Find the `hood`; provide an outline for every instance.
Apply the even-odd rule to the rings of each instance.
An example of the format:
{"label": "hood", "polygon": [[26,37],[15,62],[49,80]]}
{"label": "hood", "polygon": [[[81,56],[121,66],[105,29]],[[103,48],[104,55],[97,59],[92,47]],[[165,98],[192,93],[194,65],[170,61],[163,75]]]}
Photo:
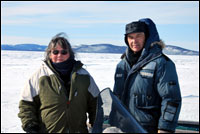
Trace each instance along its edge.
{"label": "hood", "polygon": [[145,19],[141,19],[138,21],[143,22],[147,25],[149,33],[149,35],[147,39],[146,38],[145,48],[144,49],[148,50],[149,49],[151,44],[155,42],[159,42],[160,40],[159,34],[158,34],[156,26],[152,20],[148,18],[143,18]]}
{"label": "hood", "polygon": [[[151,48],[152,49],[154,47],[161,48],[156,50],[157,51],[162,51],[162,50],[165,46],[164,42],[160,39],[155,23],[150,19],[148,18],[144,18],[139,20],[140,22],[144,22],[147,26],[148,32],[148,38],[146,39],[144,47],[141,54],[140,60],[144,58],[149,54]],[[128,47],[127,49],[130,49],[127,43],[128,43],[126,39],[126,35],[125,37],[125,43],[126,43]],[[123,54],[121,58],[124,58],[125,54]]]}
{"label": "hood", "polygon": [[145,44],[140,57],[138,61],[142,60],[143,59],[148,55],[150,54],[148,53],[161,53],[162,51],[162,47],[163,49],[165,45],[164,44],[160,39],[156,26],[152,20],[148,18],[143,18],[145,19],[140,19],[139,21],[143,22],[147,25],[149,34],[147,39],[146,40]]}
{"label": "hood", "polygon": [[166,45],[165,44],[161,39],[160,41],[156,41],[151,43],[150,46],[151,49],[152,47],[157,46],[161,48],[162,49],[164,49]]}
{"label": "hood", "polygon": [[[166,45],[165,44],[161,39],[160,41],[156,41],[151,43],[149,47],[150,48],[156,47],[157,51],[159,51],[165,48]],[[129,50],[130,52],[131,50],[129,47],[125,50],[127,51],[123,53],[120,58],[122,59],[126,57]],[[149,52],[154,51],[155,51],[155,49],[151,50],[153,49],[150,49]]]}

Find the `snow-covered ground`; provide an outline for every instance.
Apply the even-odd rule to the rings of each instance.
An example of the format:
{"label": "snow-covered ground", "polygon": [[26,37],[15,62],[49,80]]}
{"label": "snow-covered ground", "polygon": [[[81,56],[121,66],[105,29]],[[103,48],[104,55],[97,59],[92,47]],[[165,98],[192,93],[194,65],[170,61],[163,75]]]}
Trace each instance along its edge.
{"label": "snow-covered ground", "polygon": [[[40,66],[41,62],[44,58],[44,52],[18,51],[1,51],[1,133],[8,133],[21,133],[25,132],[21,128],[21,122],[17,115],[19,111],[18,107],[21,89],[23,89],[25,83],[28,79]],[[170,58],[175,62],[178,74],[181,91],[183,100],[181,112],[179,119],[182,120],[199,121],[199,56],[181,56],[169,55]],[[91,53],[77,53],[76,55],[77,59],[82,61],[85,65],[84,67],[88,70],[101,90],[107,87],[113,89],[114,81],[114,75],[116,66],[120,59],[121,54],[111,54],[97,53],[99,54]]]}

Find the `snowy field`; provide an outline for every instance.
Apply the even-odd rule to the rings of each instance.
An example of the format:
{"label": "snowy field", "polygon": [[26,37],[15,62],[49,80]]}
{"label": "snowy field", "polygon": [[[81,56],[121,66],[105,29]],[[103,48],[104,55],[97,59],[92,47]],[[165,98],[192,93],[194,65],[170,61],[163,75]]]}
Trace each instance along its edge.
{"label": "snowy field", "polygon": [[[39,52],[17,51],[1,51],[1,133],[21,133],[25,132],[21,128],[21,122],[17,115],[19,111],[18,106],[20,96],[20,92],[23,88],[25,83],[28,79],[40,66],[41,62],[44,58],[44,52]],[[170,58],[175,62],[178,74],[181,91],[182,97],[183,99],[181,113],[179,119],[180,120],[199,121],[199,56],[181,56],[169,55]],[[76,53],[76,59],[81,61],[85,64],[84,68],[88,70],[101,90],[107,87],[113,89],[114,81],[114,75],[116,66],[120,59],[121,54],[110,54],[80,53]]]}

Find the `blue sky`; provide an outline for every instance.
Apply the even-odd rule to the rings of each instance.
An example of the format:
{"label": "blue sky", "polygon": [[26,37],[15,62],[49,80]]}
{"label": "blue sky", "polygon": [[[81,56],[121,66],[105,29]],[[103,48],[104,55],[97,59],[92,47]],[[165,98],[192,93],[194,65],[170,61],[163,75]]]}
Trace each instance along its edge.
{"label": "blue sky", "polygon": [[125,45],[124,41],[125,25],[133,21],[136,21],[142,18],[150,18],[155,22],[161,39],[168,45],[174,45],[193,50],[199,51],[199,1],[179,1],[175,2],[171,1],[162,1],[158,2],[154,1],[93,1],[61,1],[57,2],[47,1],[40,2],[34,1],[21,2],[17,1],[11,2],[1,1],[1,44],[11,44],[32,43],[44,45],[47,45],[53,36],[60,32],[65,32],[68,36],[68,38],[72,45],[88,44],[88,45],[92,44],[107,43],[121,46]]}

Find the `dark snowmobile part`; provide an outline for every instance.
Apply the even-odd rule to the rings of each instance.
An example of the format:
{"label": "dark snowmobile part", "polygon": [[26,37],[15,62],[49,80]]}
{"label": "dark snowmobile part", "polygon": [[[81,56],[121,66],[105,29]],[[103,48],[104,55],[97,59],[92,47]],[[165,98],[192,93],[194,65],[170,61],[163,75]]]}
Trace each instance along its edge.
{"label": "dark snowmobile part", "polygon": [[96,119],[93,128],[92,132],[95,133],[102,133],[105,129],[110,127],[111,128],[116,127],[114,128],[119,129],[123,132],[134,133],[147,133],[147,132],[136,120],[123,105],[119,99],[114,95],[110,89],[111,88],[107,88],[103,90],[102,90],[98,97],[97,112]]}

